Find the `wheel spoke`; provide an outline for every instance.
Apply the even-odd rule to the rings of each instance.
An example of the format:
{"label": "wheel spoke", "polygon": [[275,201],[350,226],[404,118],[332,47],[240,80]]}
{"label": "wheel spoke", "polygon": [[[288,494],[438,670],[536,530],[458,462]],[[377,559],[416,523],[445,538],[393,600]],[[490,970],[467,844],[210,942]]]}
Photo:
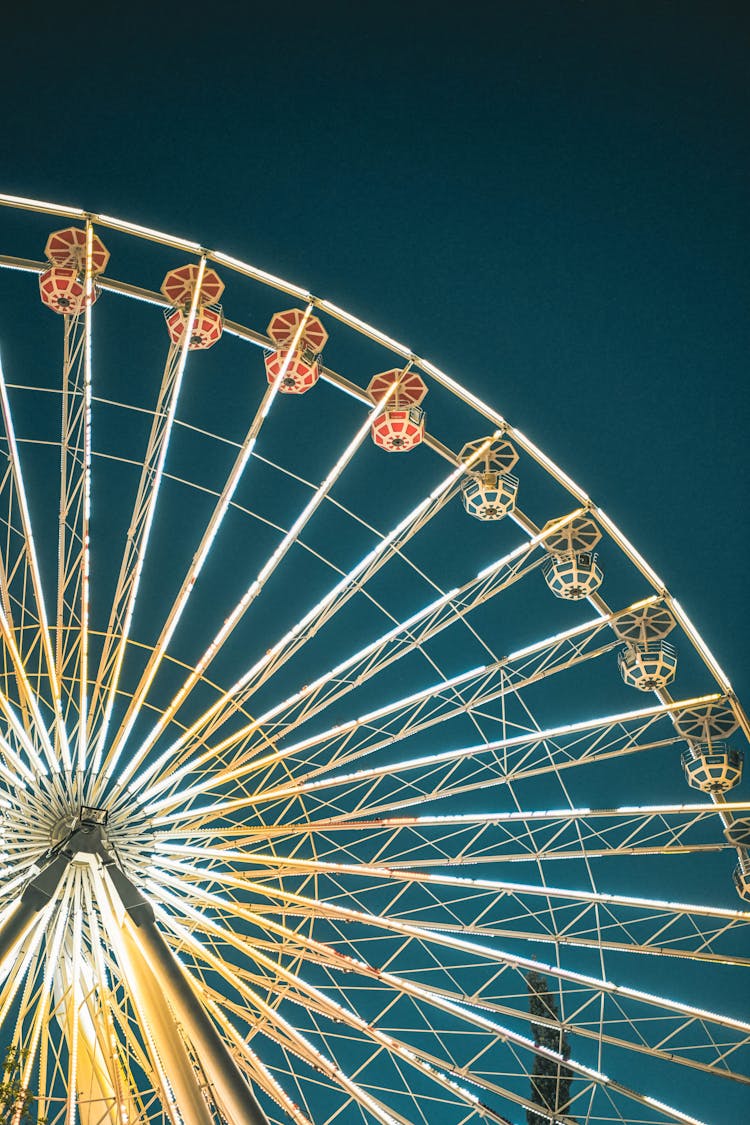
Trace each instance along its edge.
{"label": "wheel spoke", "polygon": [[[414,903],[423,902],[419,915],[423,926],[461,933],[497,935],[562,945],[603,947],[661,957],[672,956],[750,965],[750,959],[726,944],[727,935],[735,935],[739,944],[746,938],[750,912],[722,908],[484,878],[449,875],[438,872],[321,860],[307,860],[239,850],[161,843],[158,849],[158,870],[166,868],[199,883],[215,876],[223,886],[260,896],[263,901],[256,909],[263,914],[272,908],[312,918],[318,916],[349,920],[346,907],[300,894],[274,883],[256,881],[276,872],[287,879],[316,875],[318,886],[327,881],[333,893],[343,892],[366,898],[367,888],[393,885],[395,894],[406,886]],[[233,873],[237,865],[257,867],[254,876]],[[489,916],[487,922],[475,922],[472,913]]]}
{"label": "wheel spoke", "polygon": [[[562,1056],[548,1048],[539,1046],[527,1037],[497,1023],[481,1013],[392,973],[372,969],[368,975],[366,965],[342,958],[340,966],[366,974],[402,995],[411,997],[421,1003],[449,1013],[469,1026],[479,1027],[503,1043],[544,1057],[555,1063],[563,1062]],[[285,967],[280,960],[270,958],[253,945],[251,959],[281,980],[294,985],[300,992],[305,1002],[314,1001],[332,1018],[343,1018],[349,1026],[372,1038],[387,1050],[394,1051],[414,1066],[420,1051],[412,1045],[407,1046],[378,1030],[351,1010],[327,998],[324,993],[305,982],[301,976]],[[212,921],[176,896],[161,889],[163,899],[191,919],[199,932],[216,935],[229,945],[242,951],[248,948],[247,939]],[[614,1091],[641,1105],[649,1105],[649,1100],[642,1095],[571,1059],[566,1059],[565,1063],[575,1075]],[[425,1073],[437,1081],[447,1080],[454,1092],[464,1097],[472,1105],[477,1097],[457,1086],[437,1069],[431,1060]],[[670,1120],[695,1125],[696,1119],[666,1105],[661,1106]],[[494,1084],[484,1082],[475,1072],[471,1081],[486,1089],[499,1090]],[[308,938],[306,945],[325,954],[327,950]],[[533,1107],[531,1102],[513,1097],[517,1104]],[[218,896],[206,895],[204,901],[221,902]],[[283,927],[277,927],[288,936],[298,937]],[[503,1090],[507,1098],[510,1092]],[[528,1078],[530,1070],[524,1072]]]}
{"label": "wheel spoke", "polygon": [[[21,1091],[8,1125],[30,1114],[54,1125],[411,1125],[542,1122],[558,1125],[725,1125],[740,1118],[750,1079],[750,1027],[741,1010],[750,923],[750,813],[741,752],[750,724],[727,676],[664,581],[588,493],[501,414],[412,349],[305,289],[194,242],[79,209],[0,195],[0,216],[22,256],[0,253],[10,288],[39,283],[41,327],[8,304],[5,353],[27,375],[0,383],[0,1024],[6,1048],[5,1087]],[[25,251],[41,215],[64,227]],[[182,259],[157,292],[141,282],[160,274],[166,256]],[[236,319],[248,309],[270,315],[269,327]]]}
{"label": "wheel spoke", "polygon": [[140,746],[139,756],[146,756],[204,673],[277,568],[341,475],[367,436],[374,420],[382,413],[395,390],[396,384],[380,399],[308,502],[274,551],[228,616],[200,659]]}
{"label": "wheel spoke", "polygon": [[237,991],[253,1005],[273,1027],[283,1032],[300,1056],[322,1070],[335,1084],[339,1086],[358,1104],[366,1108],[381,1125],[402,1124],[404,1119],[394,1114],[383,1104],[350,1079],[336,1063],[321,1052],[317,1051],[303,1036],[257,993],[253,992],[227,965],[198,941],[192,932],[180,925],[173,919],[162,916],[163,920],[187,948],[235,987]]}
{"label": "wheel spoke", "polygon": [[[249,669],[196,720],[165,753],[167,759],[174,757],[186,743],[200,732],[205,739],[248,701],[256,690],[272,676],[313,636],[388,562],[397,554],[414,535],[428,524],[454,495],[466,466],[462,464],[445,478],[348,573]],[[120,781],[120,786],[134,771],[134,766]]]}
{"label": "wheel spoke", "polygon": [[[334,916],[399,935],[427,948],[440,946],[492,964],[501,971],[523,975],[531,970],[540,971],[558,981],[568,992],[571,1004],[565,1020],[578,1030],[578,1019],[585,1034],[593,1003],[606,996],[630,1025],[636,1044],[648,1045],[665,1056],[684,1050],[687,1066],[693,1061],[697,1045],[688,1039],[684,1046],[677,1047],[674,1037],[678,1030],[684,1040],[688,1028],[700,1033],[707,1024],[722,1029],[723,1036],[732,1031],[736,1037],[731,1046],[731,1052],[746,1050],[750,1044],[750,1024],[742,1020],[728,1019],[717,1013],[695,1008],[661,995],[649,993],[505,951],[497,946],[427,928],[415,922],[339,907],[330,907]],[[231,916],[253,922],[263,930],[283,932],[291,956],[303,955],[297,946],[306,947],[325,959],[334,959],[341,968],[348,962],[348,971],[362,971],[383,980],[384,970],[367,965],[347,951],[339,953],[329,941],[322,946],[304,934],[276,924],[264,913],[256,914],[232,902],[229,906]],[[179,906],[198,928],[205,927],[209,933],[216,924],[184,901],[185,887],[158,872],[161,881],[154,885],[154,893],[173,906]],[[734,1077],[726,1068],[727,1044],[715,1048],[715,1058],[704,1067],[722,1077]],[[482,1007],[497,984],[495,971],[486,989],[472,1000],[464,997],[462,1002]],[[192,900],[218,906],[219,895],[193,887]],[[658,1020],[639,1017],[638,1008],[661,1008],[662,1014]],[[170,884],[180,889],[182,899],[164,889]],[[402,941],[398,948],[407,965],[406,946]],[[656,1030],[648,1031],[649,1023],[656,1024]]]}
{"label": "wheel spoke", "polygon": [[[382,671],[393,662],[421,648],[430,639],[459,620],[465,620],[472,610],[499,594],[538,566],[543,559],[533,557],[543,538],[541,534],[498,560],[461,588],[443,595],[315,681],[265,714],[257,721],[221,743],[221,752],[259,730],[265,741],[282,737]],[[206,751],[195,760],[190,758],[189,750],[182,756],[170,747],[141,776],[141,785],[168,765],[166,780],[152,784],[143,795],[144,800],[161,791],[167,783],[174,783],[191,770],[204,764],[214,752]],[[187,757],[186,764],[179,766],[180,757]],[[574,518],[577,513],[572,513],[566,520]]]}
{"label": "wheel spoke", "polygon": [[[60,498],[58,525],[58,565],[55,674],[58,684],[75,683],[75,690],[70,690],[64,713],[67,729],[77,725],[76,767],[82,778],[87,763],[88,679],[90,588],[90,549],[92,418],[92,310],[93,302],[92,223],[87,219],[83,307],[72,315],[65,315],[62,393]],[[73,725],[71,705],[76,695],[77,723]]]}
{"label": "wheel spoke", "polygon": [[[328,791],[343,788],[351,795],[365,791],[357,808],[372,813],[391,811],[416,801],[432,800],[493,785],[500,785],[612,758],[673,746],[680,739],[668,721],[675,712],[705,701],[706,696],[696,700],[675,701],[627,713],[521,734],[341,774],[329,774],[334,762],[319,765],[303,774],[275,785],[266,776],[248,798],[254,808],[319,793],[322,806],[329,800]],[[141,798],[149,815],[170,808],[200,793],[244,776],[240,771],[227,770],[206,781],[202,788],[196,785],[162,800],[148,801],[153,790],[146,791]],[[375,803],[381,787],[389,802]],[[662,728],[647,739],[643,738],[657,724]],[[274,819],[273,807],[266,815],[266,819]]]}
{"label": "wheel spoke", "polygon": [[[280,386],[280,379],[269,386],[253,419],[177,596],[170,610],[158,639],[132,698],[122,723],[114,738],[104,761],[103,776],[107,779],[112,777],[139,710],[142,706],[208,556],[257,441],[262,425],[269,413]],[[115,793],[128,781],[142,761],[143,753],[139,748],[117,779]],[[304,314],[288,352],[286,363],[290,359],[312,309],[309,305]]]}
{"label": "wheel spoke", "polygon": [[[17,639],[25,636],[28,618],[35,622],[44,658],[44,665],[51,691],[54,723],[64,767],[71,769],[70,751],[62,715],[62,699],[43,593],[41,579],[12,414],[4,374],[0,364],[0,402],[11,470],[3,476],[3,512],[7,506],[5,554],[0,565],[2,580],[2,606],[0,622],[4,639],[9,648],[21,698],[33,718],[35,731],[42,743],[50,768],[55,769],[58,765],[41,712],[42,691],[34,692],[29,681],[27,668],[34,665],[32,649],[20,649]],[[12,607],[14,601],[20,601],[19,631],[14,630]],[[24,593],[30,588],[31,596],[12,595],[11,588],[14,579]],[[20,524],[20,543],[11,531]],[[24,578],[28,571],[29,583]]]}
{"label": "wheel spoke", "polygon": [[98,704],[102,711],[93,766],[94,777],[99,772],[128,639],[164,471],[165,463],[186,366],[206,262],[201,256],[182,345],[170,345],[164,370],[129,528],[98,671],[92,695],[90,725],[93,729]]}
{"label": "wheel spoke", "polygon": [[[226,781],[236,781],[249,775],[277,765],[285,759],[302,760],[310,767],[317,759],[325,762],[325,769],[347,765],[365,755],[463,714],[477,712],[494,702],[510,696],[518,697],[529,686],[611,652],[617,643],[607,635],[607,628],[618,615],[600,617],[517,651],[502,659],[436,683],[366,714],[338,723],[334,727],[286,747],[278,747],[272,742],[272,750],[261,758],[256,755],[269,744],[263,731],[253,740],[251,736],[262,724],[253,722],[204,752],[199,759],[199,765],[222,756],[239,744],[241,752],[224,771],[209,775],[205,782],[180,791],[178,803],[186,803],[195,796]],[[252,805],[252,798],[238,798],[238,803],[227,803],[227,809]],[[593,646],[603,632],[606,638],[597,648]],[[158,807],[167,807],[163,798]],[[156,792],[151,786],[147,793]]]}

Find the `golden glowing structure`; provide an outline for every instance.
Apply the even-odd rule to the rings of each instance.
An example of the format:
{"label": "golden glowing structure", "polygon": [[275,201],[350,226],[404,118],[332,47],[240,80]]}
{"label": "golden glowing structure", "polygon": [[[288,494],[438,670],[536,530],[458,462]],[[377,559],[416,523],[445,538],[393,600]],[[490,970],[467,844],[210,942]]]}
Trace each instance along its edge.
{"label": "golden glowing structure", "polygon": [[[4,309],[16,330],[0,337],[0,648],[0,1034],[47,1125],[456,1125],[526,1121],[535,1056],[567,1067],[571,1100],[543,1111],[558,1125],[727,1123],[750,1085],[750,1024],[733,1006],[750,959],[750,801],[742,793],[742,747],[750,726],[726,676],[667,586],[600,507],[520,430],[428,360],[331,303],[235,258],[119,219],[2,195],[0,233],[16,253],[0,254]],[[553,990],[571,1057],[537,1044],[530,1022],[526,976],[541,972]],[[44,362],[34,365],[22,347],[38,340]]]}

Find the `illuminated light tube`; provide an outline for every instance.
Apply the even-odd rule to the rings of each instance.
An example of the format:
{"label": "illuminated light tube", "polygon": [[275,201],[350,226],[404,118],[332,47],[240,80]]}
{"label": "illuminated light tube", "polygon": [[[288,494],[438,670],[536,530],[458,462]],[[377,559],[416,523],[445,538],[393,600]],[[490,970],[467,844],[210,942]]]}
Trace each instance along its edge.
{"label": "illuminated light tube", "polygon": [[[334,1074],[344,1087],[359,1101],[368,1106],[375,1117],[385,1125],[401,1125],[388,1111],[379,1109],[379,1103],[347,1077],[336,1064],[332,1062],[308,1041],[305,1036],[285,1020],[279,1013],[273,1010],[274,1019],[287,1030],[292,1040],[298,1044],[302,1043],[319,1062],[323,1070],[330,1075]],[[162,922],[166,921],[169,929],[184,942],[187,947],[198,950],[198,955],[210,964],[218,962],[218,958],[198,941],[194,934],[157,906],[155,912]],[[189,916],[196,913],[189,905],[159,888],[162,897],[177,903],[181,911]],[[344,1011],[336,1001],[328,1000],[329,1005]],[[259,1000],[261,1007],[271,1011],[263,1001]]]}
{"label": "illuminated light tube", "polygon": [[[120,289],[117,283],[113,283],[108,279],[104,277],[99,277],[96,284],[102,289],[117,293],[122,296],[153,306],[161,308],[170,308],[169,303],[164,297],[144,292],[133,292]],[[95,396],[93,401],[109,401],[100,399]]]}
{"label": "illuminated light tube", "polygon": [[[311,623],[320,612],[332,604],[336,597],[350,586],[366,570],[369,565],[381,556],[401,533],[408,529],[423,513],[429,505],[431,498],[425,498],[394,528],[347,574],[283,636],[249,669],[235,682],[213,706],[210,713],[216,713],[220,706],[239,693],[252,679],[259,672]],[[457,478],[464,470],[463,466],[449,474],[432,494],[435,499],[447,492]],[[183,734],[167,749],[166,754],[173,754],[184,742],[187,736]]]}
{"label": "illuminated light tube", "polygon": [[590,504],[590,498],[575,482],[532,441],[518,429],[511,427],[512,433],[520,445],[551,473],[559,479],[564,485],[583,505]]}
{"label": "illuminated light tube", "polygon": [[33,273],[37,274],[43,271],[44,267],[44,264],[25,263],[18,261],[20,262],[1,262],[2,268],[12,271]]}
{"label": "illuminated light tube", "polygon": [[267,282],[276,288],[282,289],[291,295],[295,295],[306,302],[312,302],[313,298],[310,292],[277,276],[253,266],[242,260],[219,251],[210,253],[211,260],[250,277]]}
{"label": "illuminated light tube", "polygon": [[[411,627],[450,603],[461,592],[461,588],[453,588],[416,612],[411,616],[315,680],[276,705],[251,724],[254,730],[300,700],[311,695],[320,687],[353,666],[368,655],[397,637],[408,632]],[[468,590],[471,586],[513,562],[517,558],[530,553],[544,537],[541,533],[530,541],[524,542],[508,554],[496,560],[467,582],[462,589]],[[141,778],[143,783],[159,771],[176,747],[176,743],[164,752],[158,760],[153,763]],[[481,667],[471,670],[448,682],[447,687],[487,669]],[[167,785],[167,778],[145,791],[144,798],[152,797]],[[555,527],[563,525],[576,516],[575,512],[555,522]],[[173,782],[188,770],[187,766],[169,778]],[[430,691],[437,690],[439,685],[435,685]]]}
{"label": "illuminated light tube", "polygon": [[[644,1094],[643,1097],[648,1104],[670,1115],[674,1114],[674,1108],[670,1106],[666,1103],[652,1097]],[[684,1114],[680,1114],[680,1120],[686,1123],[686,1125],[706,1125],[703,1121]]]}
{"label": "illuminated light tube", "polygon": [[419,366],[427,373],[432,375],[437,381],[458,394],[462,398],[473,405],[490,420],[494,421],[496,425],[507,427],[507,422],[499,413],[474,394],[462,387],[450,376],[430,361],[419,359]]}
{"label": "illuminated light tube", "polygon": [[322,311],[327,311],[337,318],[351,327],[358,329],[406,359],[411,359],[414,354],[410,348],[388,336],[376,328],[331,302],[327,300],[321,300],[317,302],[317,307]]}
{"label": "illuminated light tube", "polygon": [[[284,536],[238,603],[168,707],[164,715],[154,729],[144,745],[148,747],[153,744],[155,734],[165,727],[165,718],[174,715],[198,678],[208,666],[219,648],[258,594],[278,563],[285,555],[296,539],[300,531],[322,503],[331,488],[368,434],[373,419],[379,416],[396,390],[395,384],[376,404],[334,465]],[[290,360],[303,326],[304,320],[293,342],[277,382],[280,387],[286,365]],[[141,780],[153,776],[163,763],[161,757]]]}
{"label": "illuminated light tube", "polygon": [[[274,800],[286,793],[309,792],[334,785],[412,768],[422,765],[433,765],[460,757],[472,757],[478,754],[541,742],[567,734],[578,733],[629,721],[667,715],[674,711],[699,705],[708,699],[715,700],[722,697],[717,695],[671,704],[660,704],[650,708],[608,716],[526,733],[424,756],[404,760],[377,767],[364,768],[347,774],[332,775],[312,782],[304,782],[297,786],[280,786],[269,791]],[[303,748],[303,744],[298,743],[285,749],[284,753],[293,753]],[[332,727],[327,734],[334,735],[338,732]],[[148,806],[152,810],[161,806],[160,804]],[[366,721],[362,719],[351,725]]]}
{"label": "illuminated light tube", "polygon": [[[336,829],[342,830],[365,826],[380,827],[398,827],[476,823],[499,824],[503,823],[554,820],[573,820],[583,817],[597,818],[623,816],[644,816],[692,814],[701,815],[707,813],[717,815],[723,812],[750,812],[750,802],[728,802],[720,806],[711,803],[687,805],[629,806],[595,809],[587,807],[577,808],[471,814],[434,814],[405,817],[375,818],[371,820],[349,820],[340,822],[325,820],[310,823],[312,827],[324,828],[328,831]],[[153,824],[165,824],[240,808],[247,804],[247,798],[243,797],[232,801],[222,801],[154,818]]]}
{"label": "illuminated light tube", "polygon": [[602,509],[597,507],[596,512],[597,517],[616,543],[629,554],[652,584],[661,592],[666,590],[665,584],[624,534]]}
{"label": "illuminated light tube", "polygon": [[[52,690],[56,729],[58,733],[65,768],[70,769],[72,765],[66,730],[62,717],[60,687],[57,678],[49,628],[28,504],[20,466],[20,460],[4,374],[0,364],[0,397],[10,458],[14,471],[15,491],[21,514],[21,519],[31,572],[32,582],[41,629],[42,645]],[[51,766],[55,768],[56,760],[46,727],[41,719],[35,694],[30,692],[31,708],[38,725],[41,738]],[[4,612],[0,610],[4,621]]]}
{"label": "illuminated light tube", "polygon": [[197,313],[206,266],[205,255],[199,263],[184,335],[167,410],[163,415],[161,443],[156,463],[152,468],[149,498],[145,521],[143,522],[137,556],[118,645],[114,671],[107,693],[104,715],[94,758],[94,774],[99,772],[127,642],[129,636],[152,527],[169,447],[171,440],[178,402],[186,369],[190,342]]}
{"label": "illuminated light tube", "polygon": [[[408,705],[437,691],[452,687],[487,670],[486,666],[479,666],[437,684],[371,713],[336,725],[321,735],[311,736],[285,748],[283,752],[285,756],[299,751],[317,743],[323,738],[342,733],[379,717],[381,713],[386,713],[395,707]],[[187,762],[179,771],[151,787],[140,795],[140,799],[144,804],[144,811],[150,813],[175,800],[172,796],[151,804],[145,804],[151,797],[155,796],[167,786],[172,784],[194,768],[194,763]],[[278,755],[274,754],[265,759],[259,759],[256,763],[256,768],[261,768],[264,763],[277,760]],[[168,749],[154,767],[159,768],[169,754]],[[191,789],[188,793],[200,792],[202,787]],[[150,768],[150,777],[154,769]],[[188,795],[184,792],[181,797]],[[259,723],[265,719],[263,716]]]}
{"label": "illuminated light tube", "polygon": [[[443,681],[440,681],[424,689],[402,698],[397,701],[397,706],[406,706],[418,701],[426,695],[432,694],[438,691],[450,688],[472,677],[480,674],[488,670],[488,666],[481,665]],[[367,713],[357,718],[356,724],[359,725],[368,723],[388,713],[394,708],[395,704],[389,704]]]}
{"label": "illuminated light tube", "polygon": [[93,216],[94,222],[120,231],[124,233],[131,233],[155,241],[168,244],[175,248],[199,254],[202,250],[200,244],[144,226],[106,215]]}
{"label": "illuminated light tube", "polygon": [[82,209],[6,194],[0,194],[0,204],[8,205],[27,210],[41,210],[48,213],[63,216],[82,219],[86,217],[86,213]]}
{"label": "illuminated light tube", "polygon": [[[408,697],[393,702],[343,725],[343,729],[365,723],[445,689],[455,686],[477,675],[490,672],[493,666],[483,665],[421,690]],[[609,620],[598,616],[582,624],[510,654],[501,663],[506,664],[530,655],[560,641],[570,639]],[[230,736],[213,749],[219,753],[241,735],[250,733],[250,729],[257,729],[290,703],[287,699],[241,731]],[[144,800],[157,795],[169,784],[188,771],[189,763],[176,774],[150,787],[143,795]],[[321,735],[309,737],[284,749],[284,755],[309,747],[334,733],[329,729]],[[179,740],[164,752],[160,759],[149,768],[147,779],[160,768],[179,744]],[[257,761],[258,766],[276,759],[276,755]],[[368,652],[367,648],[350,659],[355,660]],[[658,599],[655,595],[639,604],[647,604]],[[308,693],[314,688],[315,684],[308,686]],[[301,698],[303,694],[297,693],[297,698]],[[377,640],[374,645],[381,643]]]}
{"label": "illuminated light tube", "polygon": [[733,693],[731,684],[710,650],[694,626],[679,602],[673,598],[669,598],[668,600],[680,624],[685,631],[724,690],[728,694]]}
{"label": "illuminated light tube", "polygon": [[[750,921],[750,911],[746,911],[666,900],[658,900],[615,894],[512,882],[443,874],[437,875],[422,871],[411,871],[406,869],[398,871],[398,877],[405,882],[414,881],[449,886],[496,890],[514,893],[565,898],[577,901],[597,902],[659,910],[667,909],[735,920]],[[234,849],[199,847],[157,841],[156,847],[162,862],[179,870],[183,869],[193,874],[202,874],[201,869],[169,857],[173,853],[193,857],[197,855],[261,865],[269,863],[281,866],[287,863],[286,859],[262,853],[249,853]],[[359,871],[368,877],[393,878],[394,872],[390,867],[366,864],[359,865],[294,858],[293,865],[303,870],[335,871],[343,874]]]}
{"label": "illuminated light tube", "polygon": [[[309,994],[322,1002],[329,1014],[331,1010],[346,1023],[365,1032],[383,1046],[395,1050],[398,1055],[411,1061],[424,1073],[430,1074],[443,1085],[457,1092],[462,1092],[464,1088],[448,1076],[446,1072],[420,1059],[418,1055],[392,1036],[369,1024],[353,1010],[324,994],[312,985],[306,985]],[[201,920],[201,913],[162,887],[152,888],[161,893],[162,899],[175,905],[186,916]],[[399,1125],[387,1109],[378,1108],[377,1103],[364,1091],[360,1091],[360,1100],[371,1108],[377,1118],[388,1125]],[[291,971],[282,967],[279,970],[283,979],[293,984],[297,979]],[[466,1016],[466,1010],[455,1006],[450,1009],[451,1001],[441,999],[442,1006]],[[403,983],[404,990],[429,995],[417,986]],[[264,954],[258,953],[261,963],[270,967],[272,963]],[[477,1096],[467,1091],[467,1097],[472,1105],[478,1104]],[[366,968],[364,962],[347,958],[347,963]],[[209,901],[225,903],[219,896],[206,895]],[[211,928],[212,932],[222,932],[222,928],[214,924]],[[401,980],[389,974],[384,974],[382,979]],[[492,1023],[493,1028],[501,1033],[507,1030]],[[484,1024],[490,1024],[486,1017],[476,1016]],[[323,949],[327,948],[316,941],[313,946]],[[508,1031],[506,1036],[511,1037],[515,1034]],[[324,1058],[316,1051],[317,1058]],[[167,879],[173,885],[175,880]]]}
{"label": "illuminated light tube", "polygon": [[[203,539],[163,629],[155,650],[158,656],[144,675],[133,697],[138,703],[124,723],[111,748],[109,760],[105,765],[105,782],[110,779],[135,722],[138,710],[147,694],[220,528],[256,442],[261,424],[277,394],[285,373],[312,307],[308,305],[284,361],[278,378],[266,391],[262,401],[260,418],[256,413],[204,534]],[[147,739],[139,748],[117,780],[115,794],[121,791],[141,763],[151,744],[162,728],[162,720],[155,725]]]}
{"label": "illuminated light tube", "polygon": [[[582,816],[597,817],[609,817],[618,815],[633,816],[641,816],[716,813],[720,810],[710,802],[702,804],[622,806],[596,809],[588,807],[494,813],[476,814],[435,814],[403,818],[378,818],[373,824],[395,825],[416,823],[425,825],[429,824],[454,823],[477,821],[498,822],[553,819],[575,819]],[[728,802],[721,806],[726,811],[750,811],[750,802]]]}
{"label": "illuminated light tube", "polygon": [[[574,1072],[591,1078],[640,1103],[646,1100],[641,1094],[612,1079],[604,1072],[573,1060],[564,1060],[562,1053],[551,1048],[541,1047],[529,1038],[500,1024],[474,1009],[474,1005],[461,1004],[409,980],[387,971],[376,972],[378,978],[392,985],[399,991],[422,999],[431,1006],[450,1012],[476,1026],[492,1032],[505,1042],[514,1043],[559,1063],[565,1061]],[[325,997],[314,986],[306,985],[309,995],[325,1001],[327,1007],[339,1012],[346,1022],[360,1028],[367,1027],[368,1033],[388,1048],[397,1048],[398,1042],[392,1036],[368,1026],[357,1014],[331,998]],[[163,899],[174,904],[185,916],[201,919],[200,912],[160,886],[158,891]],[[464,1088],[427,1062],[424,1071],[440,1077],[440,1081],[458,1092]],[[703,1125],[692,1118],[666,1106],[670,1116],[686,1125]],[[359,959],[344,957],[345,962],[366,972],[371,968]],[[298,982],[296,977],[289,969],[281,969],[282,977],[292,983]],[[225,900],[207,892],[203,895],[207,901],[223,904]],[[312,948],[324,951],[329,947],[312,939],[309,943]],[[209,930],[220,937],[224,931],[222,926],[213,923]],[[402,1056],[409,1059],[418,1057],[405,1046]],[[260,953],[261,962],[271,964],[277,970],[277,964]],[[473,1094],[469,1097],[477,1105],[476,1098]],[[167,881],[174,885],[175,880],[167,877]]]}

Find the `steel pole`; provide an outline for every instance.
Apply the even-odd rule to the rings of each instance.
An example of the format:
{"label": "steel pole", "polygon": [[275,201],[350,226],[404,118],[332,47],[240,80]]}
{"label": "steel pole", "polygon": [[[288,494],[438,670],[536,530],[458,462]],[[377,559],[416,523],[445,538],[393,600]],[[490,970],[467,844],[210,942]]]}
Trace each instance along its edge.
{"label": "steel pole", "polygon": [[189,1058],[170,1007],[165,1003],[159,981],[150,968],[130,925],[120,928],[119,955],[125,954],[126,963],[123,967],[127,975],[128,984],[132,989],[136,1007],[151,1030],[154,1043],[167,1077],[184,1125],[214,1125],[214,1119],[201,1092],[194,1066]]}
{"label": "steel pole", "polygon": [[212,1091],[230,1125],[269,1125],[268,1120],[219,1033],[197,997],[187,977],[157,928],[152,907],[131,881],[117,866],[111,856],[104,860],[106,871],[125,910],[137,929],[137,937],[146,960],[196,1051],[212,1087]]}
{"label": "steel pole", "polygon": [[14,908],[0,927],[0,967],[6,962],[14,950],[25,937],[38,916],[55,896],[70,861],[70,856],[64,852],[59,852],[53,856],[25,888]]}

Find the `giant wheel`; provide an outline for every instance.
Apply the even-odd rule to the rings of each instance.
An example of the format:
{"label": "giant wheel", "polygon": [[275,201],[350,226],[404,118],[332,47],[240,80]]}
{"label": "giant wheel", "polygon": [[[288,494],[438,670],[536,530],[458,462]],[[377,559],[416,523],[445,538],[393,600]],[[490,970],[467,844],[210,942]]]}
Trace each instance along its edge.
{"label": "giant wheel", "polygon": [[748,1095],[750,1028],[740,1011],[748,948],[750,804],[737,793],[748,723],[725,675],[666,586],[595,501],[502,416],[428,361],[322,298],[201,245],[76,209],[3,196],[0,542],[0,824],[2,860],[0,1020],[9,1081],[50,1124],[347,1123],[579,1122],[737,1122]]}

